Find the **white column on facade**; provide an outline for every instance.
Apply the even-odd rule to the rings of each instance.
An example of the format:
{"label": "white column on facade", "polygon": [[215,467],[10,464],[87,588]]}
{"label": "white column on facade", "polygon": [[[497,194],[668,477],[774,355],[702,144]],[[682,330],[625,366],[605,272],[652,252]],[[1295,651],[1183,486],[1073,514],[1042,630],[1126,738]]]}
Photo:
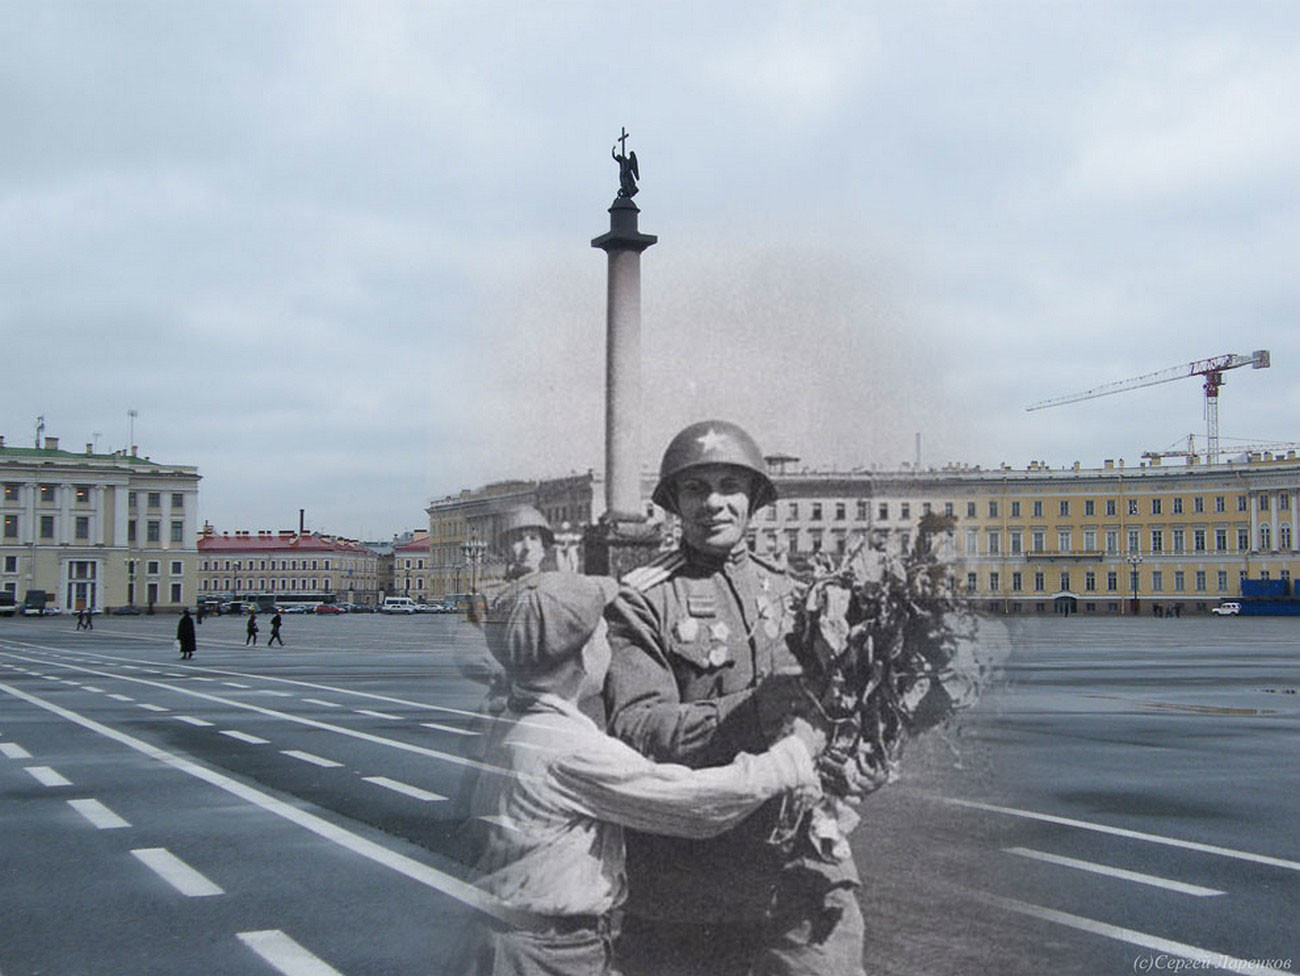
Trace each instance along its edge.
{"label": "white column on facade", "polygon": [[70,484],[65,483],[58,486],[59,511],[56,517],[55,536],[55,542],[60,545],[70,543],[72,539],[72,502],[74,495],[74,487]]}
{"label": "white column on facade", "polygon": [[1270,496],[1270,513],[1271,525],[1270,548],[1275,550],[1279,548],[1279,540],[1278,531],[1279,527],[1278,506],[1278,497],[1282,493],[1269,491],[1267,494]]}
{"label": "white column on facade", "polygon": [[19,520],[19,535],[18,542],[22,545],[33,545],[37,539],[36,499],[38,495],[38,486],[34,481],[29,484],[23,484],[20,490],[20,500],[22,504],[22,510]]}
{"label": "white column on facade", "polygon": [[127,504],[129,484],[119,484],[115,486],[113,515],[114,521],[113,544],[118,547],[125,546],[127,541],[127,531],[128,513]]}
{"label": "white column on facade", "polygon": [[99,482],[93,486],[92,503],[92,511],[90,525],[90,545],[102,545],[104,540],[105,510],[105,485]]}
{"label": "white column on facade", "polygon": [[170,530],[171,514],[171,492],[163,489],[160,493],[160,510],[161,514],[160,537],[160,545],[163,550],[168,550],[172,547]]}
{"label": "white column on facade", "polygon": [[1249,519],[1249,541],[1248,550],[1257,549],[1258,539],[1258,500],[1257,493],[1253,491],[1247,491],[1247,504]]}
{"label": "white column on facade", "polygon": [[1296,509],[1297,499],[1295,493],[1289,488],[1282,493],[1287,497],[1288,501],[1289,522],[1291,531],[1290,536],[1292,549],[1296,548],[1300,539],[1297,535],[1297,513]]}

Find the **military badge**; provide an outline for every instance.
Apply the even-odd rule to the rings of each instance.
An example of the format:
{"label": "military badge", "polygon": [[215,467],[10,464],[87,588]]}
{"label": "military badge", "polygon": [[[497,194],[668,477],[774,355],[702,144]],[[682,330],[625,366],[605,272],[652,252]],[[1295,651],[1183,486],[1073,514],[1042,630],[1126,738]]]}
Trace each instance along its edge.
{"label": "military badge", "polygon": [[685,643],[690,643],[695,641],[699,635],[699,621],[691,617],[686,617],[678,620],[674,628],[677,639]]}

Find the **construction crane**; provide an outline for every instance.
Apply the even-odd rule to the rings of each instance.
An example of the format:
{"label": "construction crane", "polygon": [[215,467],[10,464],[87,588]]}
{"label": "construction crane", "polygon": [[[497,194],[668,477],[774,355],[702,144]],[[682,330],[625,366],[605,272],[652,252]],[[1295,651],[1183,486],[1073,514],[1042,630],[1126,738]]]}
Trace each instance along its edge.
{"label": "construction crane", "polygon": [[1204,376],[1205,415],[1207,432],[1207,463],[1215,463],[1219,454],[1218,413],[1219,388],[1225,383],[1223,374],[1226,370],[1249,366],[1255,369],[1270,367],[1270,353],[1266,350],[1256,350],[1251,355],[1227,354],[1172,367],[1125,380],[1113,382],[1078,393],[1045,400],[1027,407],[1027,411],[1033,411],[1163,383],[1191,376]]}
{"label": "construction crane", "polygon": [[[1300,442],[1253,442],[1244,441],[1236,444],[1220,447],[1220,455],[1259,454],[1270,452],[1279,454],[1290,451],[1300,451]],[[1168,448],[1157,451],[1144,451],[1141,456],[1148,459],[1158,459],[1168,457],[1176,457],[1199,459],[1203,452],[1197,451],[1194,434],[1189,434]],[[1219,441],[1234,440],[1238,439],[1221,437]]]}

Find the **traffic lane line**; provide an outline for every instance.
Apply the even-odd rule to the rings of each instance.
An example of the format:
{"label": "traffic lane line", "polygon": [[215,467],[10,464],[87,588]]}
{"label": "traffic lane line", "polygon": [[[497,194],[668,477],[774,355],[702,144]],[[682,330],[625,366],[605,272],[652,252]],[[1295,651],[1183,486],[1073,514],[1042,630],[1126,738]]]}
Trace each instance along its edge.
{"label": "traffic lane line", "polygon": [[1242,850],[1180,839],[1028,810],[950,797],[942,797],[917,791],[917,795],[925,796],[941,803],[1077,828],[1090,831],[1236,859],[1300,872],[1300,862]]}
{"label": "traffic lane line", "polygon": [[237,730],[220,730],[220,734],[224,735],[249,744],[268,744],[269,740]]}
{"label": "traffic lane line", "polygon": [[281,750],[281,754],[324,768],[338,768],[344,765],[338,762],[299,750]]}
{"label": "traffic lane line", "polygon": [[224,894],[224,890],[165,848],[145,848],[132,850],[132,854],[180,893],[188,897],[207,897]]}
{"label": "traffic lane line", "polygon": [[31,758],[31,754],[19,744],[10,742],[0,743],[0,754],[10,759],[22,759]]}
{"label": "traffic lane line", "polygon": [[1275,968],[1255,961],[1236,958],[1226,954],[1065,912],[984,892],[970,892],[977,899],[1007,910],[1101,936],[1160,953],[1189,960],[1201,968],[1211,968],[1258,976],[1280,976],[1291,971]]}
{"label": "traffic lane line", "polygon": [[237,933],[237,938],[260,957],[284,976],[343,976],[340,972],[316,956],[280,930],[262,930]]}
{"label": "traffic lane line", "polygon": [[308,703],[330,708],[339,708],[343,707],[341,704],[331,701],[313,698],[308,698],[304,697],[301,701]]}
{"label": "traffic lane line", "polygon": [[163,749],[83,715],[0,681],[0,691],[38,707],[129,748],[147,757],[209,784],[233,796],[304,829],[323,839],[453,899],[463,905],[510,925],[527,925],[529,921],[476,886],[359,835],[325,819],[221,773]]}
{"label": "traffic lane line", "polygon": [[1215,896],[1225,894],[1223,891],[1143,873],[1021,847],[1002,848],[1007,853],[1059,866],[1063,866],[1199,897]]}
{"label": "traffic lane line", "polygon": [[[192,689],[182,688],[143,678],[124,676],[116,676],[121,680],[156,688],[227,706],[255,712],[266,716],[332,732],[364,741],[445,761],[452,764],[474,768],[491,774],[510,775],[507,770],[475,759],[325,722],[304,716],[295,715],[251,703],[210,694]],[[76,665],[63,665],[77,670],[109,677],[114,677],[84,666]],[[131,701],[135,700],[123,695],[124,700]]]}
{"label": "traffic lane line", "polygon": [[426,802],[444,801],[448,798],[443,795],[422,789],[400,781],[394,780],[384,776],[363,777],[364,781],[374,784],[404,795]]}
{"label": "traffic lane line", "polygon": [[446,732],[462,736],[473,737],[480,735],[479,732],[462,729],[434,722],[423,722],[419,724],[423,727]]}
{"label": "traffic lane line", "polygon": [[68,800],[67,803],[78,813],[98,829],[117,829],[131,827],[130,823],[95,798]]}
{"label": "traffic lane line", "polygon": [[398,721],[402,720],[402,717],[388,713],[373,710],[363,709],[353,709],[355,714],[388,720]]}
{"label": "traffic lane line", "polygon": [[71,781],[49,766],[30,766],[23,769],[44,786],[53,787],[68,786],[72,785]]}

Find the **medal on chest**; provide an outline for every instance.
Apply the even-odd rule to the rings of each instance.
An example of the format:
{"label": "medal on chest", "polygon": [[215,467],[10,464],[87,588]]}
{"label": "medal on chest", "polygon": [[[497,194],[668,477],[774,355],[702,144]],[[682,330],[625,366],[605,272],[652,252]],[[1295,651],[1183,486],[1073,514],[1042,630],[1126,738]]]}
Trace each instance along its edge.
{"label": "medal on chest", "polygon": [[730,635],[730,629],[725,622],[718,621],[709,627],[710,646],[708,654],[708,663],[715,668],[719,668],[731,662],[731,654],[728,642]]}

